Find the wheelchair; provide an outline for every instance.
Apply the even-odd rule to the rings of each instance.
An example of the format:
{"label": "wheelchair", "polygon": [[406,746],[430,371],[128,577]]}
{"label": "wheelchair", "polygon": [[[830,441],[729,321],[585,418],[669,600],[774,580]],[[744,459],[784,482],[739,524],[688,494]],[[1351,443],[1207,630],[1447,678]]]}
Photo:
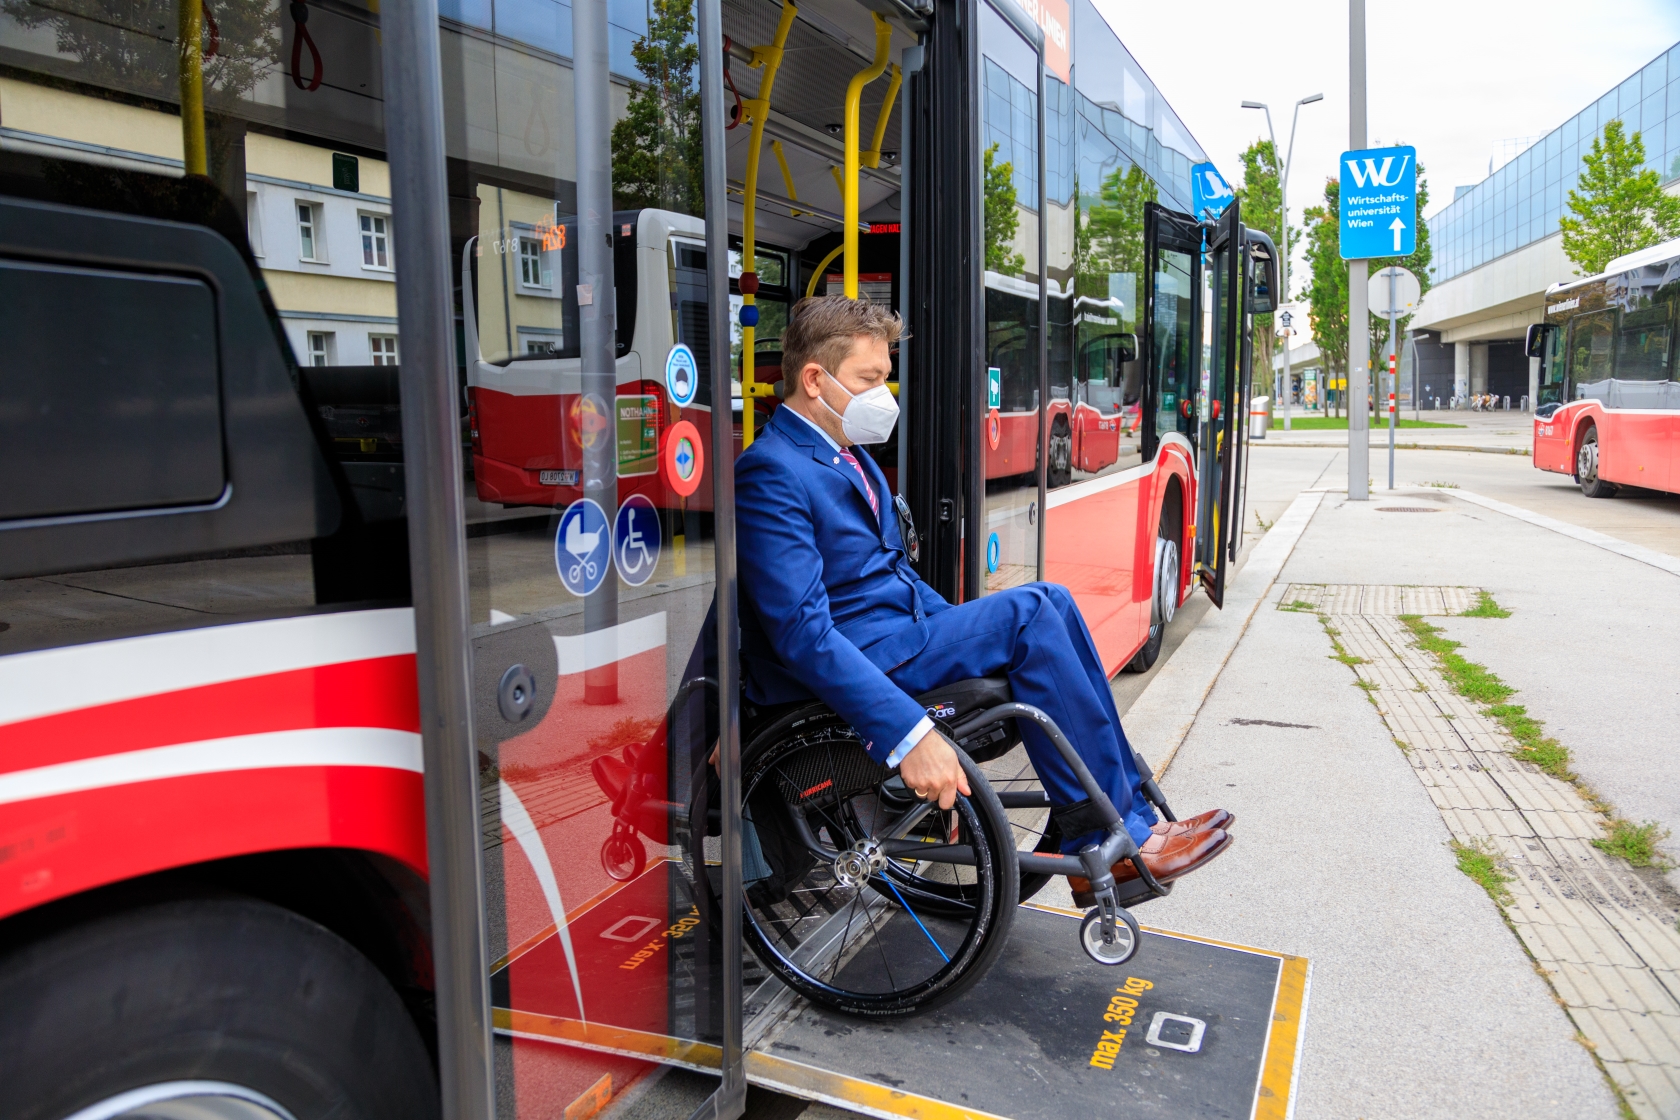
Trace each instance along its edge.
{"label": "wheelchair", "polygon": [[[1088,878],[1096,901],[1079,928],[1080,946],[1098,965],[1121,965],[1137,953],[1142,935],[1128,908],[1171,892],[1151,875],[1114,807],[1063,733],[1042,710],[1013,701],[1006,677],[963,680],[916,698],[958,749],[972,792],[945,811],[912,795],[895,771],[869,758],[856,732],[826,705],[812,701],[766,708],[742,702],[743,938],[759,961],[784,984],[818,1005],[862,1017],[889,1018],[925,1011],[958,997],[983,977],[1004,948],[1017,904],[1035,895],[1056,874]],[[640,822],[667,811],[685,824],[686,846],[696,893],[716,917],[721,867],[706,858],[705,838],[718,832],[716,773],[703,760],[694,773],[688,806],[635,797],[635,780],[612,782],[616,827],[602,858],[617,877],[630,877],[622,854]],[[1035,721],[1075,772],[1089,800],[1055,810],[1035,777],[996,775],[998,787],[981,770],[1019,746],[1021,720]],[[1145,761],[1134,753],[1144,795],[1166,820],[1176,820]],[[1073,832],[1101,831],[1103,839],[1073,855],[1060,854],[1063,823]],[[684,684],[671,704],[673,718],[697,687],[716,687],[703,677]],[[664,755],[664,731],[639,752],[627,752],[626,762]],[[1110,867],[1121,860],[1132,860],[1138,877],[1118,884]]]}

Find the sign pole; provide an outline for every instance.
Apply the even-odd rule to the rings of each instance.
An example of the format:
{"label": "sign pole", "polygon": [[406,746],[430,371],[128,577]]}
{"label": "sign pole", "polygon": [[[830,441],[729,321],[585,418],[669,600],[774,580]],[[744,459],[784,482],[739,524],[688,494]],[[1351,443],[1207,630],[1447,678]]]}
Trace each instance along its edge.
{"label": "sign pole", "polygon": [[1387,307],[1389,327],[1388,350],[1388,490],[1394,490],[1395,468],[1395,445],[1397,421],[1396,406],[1397,379],[1396,346],[1397,281],[1400,269],[1392,266],[1386,269],[1389,295]]}
{"label": "sign pole", "polygon": [[[1348,291],[1349,301],[1347,373],[1348,437],[1348,500],[1368,501],[1369,467],[1368,457],[1369,417],[1369,326],[1366,259],[1348,261]],[[1364,0],[1349,0],[1350,149],[1356,151],[1366,147],[1366,36]],[[1349,203],[1344,190],[1339,204],[1345,209]]]}

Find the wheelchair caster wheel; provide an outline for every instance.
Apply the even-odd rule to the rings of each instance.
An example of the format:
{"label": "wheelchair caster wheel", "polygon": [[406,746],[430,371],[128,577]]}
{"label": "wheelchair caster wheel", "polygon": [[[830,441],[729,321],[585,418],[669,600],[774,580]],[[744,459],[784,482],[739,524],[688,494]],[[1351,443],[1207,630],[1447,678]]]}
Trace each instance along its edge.
{"label": "wheelchair caster wheel", "polygon": [[1141,943],[1141,932],[1134,918],[1124,909],[1117,909],[1113,942],[1104,941],[1100,909],[1094,909],[1085,916],[1080,933],[1081,944],[1087,954],[1099,965],[1116,966],[1129,961],[1136,953]]}
{"label": "wheelchair caster wheel", "polygon": [[612,880],[623,882],[633,878],[644,868],[647,858],[645,848],[637,837],[631,833],[615,831],[603,844],[600,855],[603,868]]}

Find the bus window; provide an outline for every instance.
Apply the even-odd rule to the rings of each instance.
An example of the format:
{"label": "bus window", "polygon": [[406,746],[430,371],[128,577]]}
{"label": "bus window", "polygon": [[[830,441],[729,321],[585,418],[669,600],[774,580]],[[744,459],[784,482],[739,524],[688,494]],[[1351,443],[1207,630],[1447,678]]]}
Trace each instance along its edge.
{"label": "bus window", "polygon": [[1615,309],[1605,309],[1580,316],[1571,323],[1569,349],[1569,379],[1574,388],[1576,399],[1589,398],[1602,399],[1606,397],[1613,372]]}
{"label": "bus window", "polygon": [[[348,602],[406,603],[408,574],[396,374],[400,337],[392,263],[402,232],[391,225],[377,16],[363,3],[316,7],[311,32],[332,47],[327,86],[306,89],[289,79],[287,43],[294,25],[284,5],[239,4],[202,21],[196,50],[177,43],[177,5],[18,1],[6,4],[0,34],[8,65],[0,84],[0,116],[14,139],[0,155],[0,204],[25,210],[43,203],[64,208],[10,221],[19,232],[69,225],[28,267],[45,270],[27,296],[7,295],[12,357],[39,350],[40,386],[8,378],[0,416],[20,414],[15,406],[47,403],[51,386],[76,384],[85,416],[70,439],[35,424],[34,439],[2,438],[6,478],[54,480],[42,506],[15,480],[6,511],[92,517],[83,527],[8,528],[0,592],[0,653],[280,616]],[[332,364],[378,372],[349,387],[315,376]],[[203,283],[166,276],[214,276],[214,297]],[[81,346],[40,345],[76,337]]]}
{"label": "bus window", "polygon": [[[1565,357],[1566,353],[1567,323],[1551,327],[1548,331],[1541,368],[1537,403],[1537,416],[1540,409],[1551,405],[1551,412],[1567,401]],[[1549,411],[1541,417],[1550,416]]]}
{"label": "bus window", "polygon": [[1646,382],[1667,381],[1669,373],[1674,303],[1664,299],[1637,311],[1625,313],[1620,327],[1615,366],[1615,377],[1619,380]]}

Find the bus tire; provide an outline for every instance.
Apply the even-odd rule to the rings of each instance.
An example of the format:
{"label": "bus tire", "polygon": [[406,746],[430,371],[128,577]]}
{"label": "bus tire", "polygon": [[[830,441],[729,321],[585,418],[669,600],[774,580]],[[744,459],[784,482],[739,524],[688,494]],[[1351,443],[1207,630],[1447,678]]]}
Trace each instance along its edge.
{"label": "bus tire", "polygon": [[1617,487],[1601,478],[1599,474],[1600,447],[1596,425],[1589,425],[1583,435],[1576,457],[1576,478],[1584,495],[1589,498],[1610,498],[1616,493]]}
{"label": "bus tire", "polygon": [[[198,1096],[213,1114],[280,1116],[276,1104],[297,1120],[433,1120],[440,1115],[437,1081],[425,1044],[395,990],[371,962],[336,934],[290,911],[251,898],[178,899],[120,911],[10,947],[0,957],[0,1071],[8,1120],[56,1120],[102,1104],[111,1115],[177,1114],[158,1102]],[[207,1082],[222,1101],[203,1101]]]}

